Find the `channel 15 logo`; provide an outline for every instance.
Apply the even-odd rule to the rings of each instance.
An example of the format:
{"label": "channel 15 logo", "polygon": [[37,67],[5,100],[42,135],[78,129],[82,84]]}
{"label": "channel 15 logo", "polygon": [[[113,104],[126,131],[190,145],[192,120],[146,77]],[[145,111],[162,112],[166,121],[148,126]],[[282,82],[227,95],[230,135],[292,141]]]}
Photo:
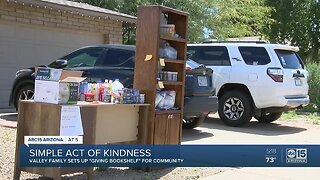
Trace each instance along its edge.
{"label": "channel 15 logo", "polygon": [[287,148],[286,151],[286,163],[307,163],[307,149],[305,148]]}

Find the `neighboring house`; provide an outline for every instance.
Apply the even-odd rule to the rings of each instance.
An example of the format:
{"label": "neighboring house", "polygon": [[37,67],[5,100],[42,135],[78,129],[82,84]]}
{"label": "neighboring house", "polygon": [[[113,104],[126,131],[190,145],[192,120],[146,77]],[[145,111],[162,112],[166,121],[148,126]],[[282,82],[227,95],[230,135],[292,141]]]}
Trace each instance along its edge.
{"label": "neighboring house", "polygon": [[123,23],[136,23],[136,17],[97,7],[86,4],[62,0],[0,0],[0,94],[0,108],[7,108],[11,87],[17,70],[38,65],[45,65],[70,52],[83,46],[94,44],[100,44],[105,43],[110,44],[114,43],[118,44],[122,44],[122,27]]}

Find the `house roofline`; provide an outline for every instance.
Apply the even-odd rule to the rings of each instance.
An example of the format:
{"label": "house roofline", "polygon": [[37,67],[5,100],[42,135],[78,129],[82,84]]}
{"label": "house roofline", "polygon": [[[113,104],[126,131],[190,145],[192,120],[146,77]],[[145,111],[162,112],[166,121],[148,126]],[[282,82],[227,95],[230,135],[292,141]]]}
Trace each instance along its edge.
{"label": "house roofline", "polygon": [[[73,11],[91,16],[106,18],[122,21],[135,24],[137,22],[137,18],[134,16],[129,15],[106,9],[84,3],[80,3],[71,1],[61,0],[20,0],[18,1],[12,1],[12,2],[29,4],[30,5],[40,6],[45,7],[57,9],[64,11],[69,11],[73,12]],[[9,1],[10,3],[10,0],[6,0]]]}

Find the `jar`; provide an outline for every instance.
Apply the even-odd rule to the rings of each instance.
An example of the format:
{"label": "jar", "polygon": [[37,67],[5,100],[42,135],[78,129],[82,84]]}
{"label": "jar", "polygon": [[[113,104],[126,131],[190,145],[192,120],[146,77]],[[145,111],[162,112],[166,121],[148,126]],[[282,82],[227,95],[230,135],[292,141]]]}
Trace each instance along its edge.
{"label": "jar", "polygon": [[88,102],[93,102],[94,98],[94,94],[92,93],[85,93],[85,101]]}

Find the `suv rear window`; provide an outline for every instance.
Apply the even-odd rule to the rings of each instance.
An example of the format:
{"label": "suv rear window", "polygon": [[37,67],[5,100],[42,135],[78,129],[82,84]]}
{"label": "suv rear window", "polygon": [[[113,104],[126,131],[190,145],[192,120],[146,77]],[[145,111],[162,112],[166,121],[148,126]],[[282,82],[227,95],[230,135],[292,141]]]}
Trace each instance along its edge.
{"label": "suv rear window", "polygon": [[244,60],[246,64],[251,65],[265,65],[270,63],[271,61],[271,60],[265,48],[261,47],[240,47],[238,48],[240,52],[242,57]]}
{"label": "suv rear window", "polygon": [[200,64],[202,64],[210,66],[230,66],[231,64],[230,65],[229,55],[226,47],[222,46],[188,46],[188,53],[190,58]]}
{"label": "suv rear window", "polygon": [[77,67],[93,67],[96,63],[99,58],[103,52],[104,50],[104,48],[96,47],[89,47],[91,48],[86,48],[78,50],[60,59],[64,59],[67,60],[67,66],[68,68]]}
{"label": "suv rear window", "polygon": [[276,53],[281,63],[283,68],[292,69],[300,69],[304,68],[303,64],[300,58],[296,52],[287,50],[275,50]]}
{"label": "suv rear window", "polygon": [[132,60],[134,57],[134,51],[123,50],[121,49],[117,49],[109,48],[107,52],[104,60],[102,64],[102,66],[119,66],[126,65],[126,67],[134,67],[134,63]]}

